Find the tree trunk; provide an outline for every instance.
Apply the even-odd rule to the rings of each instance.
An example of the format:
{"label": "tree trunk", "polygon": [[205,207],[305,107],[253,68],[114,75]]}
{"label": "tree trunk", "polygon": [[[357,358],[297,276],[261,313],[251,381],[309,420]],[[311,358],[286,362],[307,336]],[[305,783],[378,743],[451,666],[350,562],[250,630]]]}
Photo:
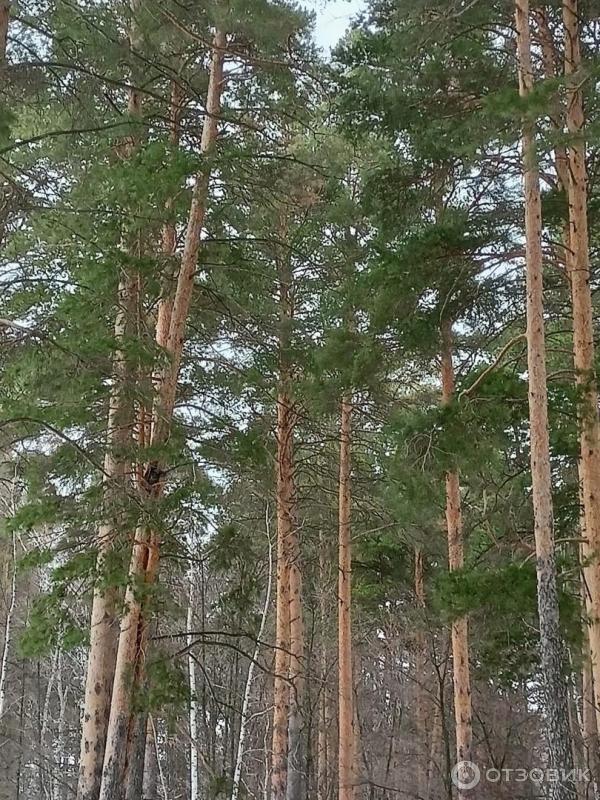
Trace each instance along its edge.
{"label": "tree trunk", "polygon": [[[469,660],[468,621],[466,615],[453,622],[451,631],[455,722],[457,763],[472,761],[472,705]],[[446,515],[449,568],[451,572],[462,569],[464,565],[464,550],[460,487],[458,470],[455,468],[446,474]],[[448,320],[442,323],[442,405],[450,405],[454,394],[454,372],[452,354],[452,323]],[[468,782],[470,776],[465,772],[465,780]],[[465,794],[459,788],[459,798]]]}
{"label": "tree trunk", "polygon": [[[173,303],[173,293],[174,269],[172,262],[176,253],[177,241],[175,224],[169,219],[163,226],[162,235],[162,252],[165,259],[165,266],[162,277],[161,297],[159,303],[157,316],[155,336],[157,344],[162,348],[167,348]],[[172,81],[169,116],[170,128],[169,140],[170,144],[174,149],[178,147],[180,142],[180,127],[182,108],[184,97],[181,87],[177,81]],[[171,216],[174,199],[169,198],[166,203],[166,213]]]}
{"label": "tree trunk", "polygon": [[600,715],[600,421],[598,415],[598,396],[595,364],[593,315],[590,279],[589,247],[587,213],[587,185],[583,98],[580,73],[581,61],[578,7],[577,0],[563,0],[563,16],[565,31],[565,73],[567,77],[567,125],[569,133],[568,156],[568,195],[571,257],[569,275],[572,296],[574,360],[578,387],[580,439],[580,471],[586,532],[586,542],[584,548],[584,568],[588,590],[589,638],[596,696],[596,706]]}
{"label": "tree trunk", "polygon": [[[290,631],[290,667],[289,671],[290,685],[288,736],[288,769],[287,800],[303,800],[306,783],[306,749],[304,709],[305,686],[304,643],[304,629],[302,599],[302,576],[300,568],[300,552],[297,523],[297,519],[293,528],[289,551],[290,557],[289,575],[290,597],[289,627]],[[293,491],[295,507],[295,486]]]}
{"label": "tree trunk", "polygon": [[583,564],[584,560],[585,518],[582,504],[581,525],[582,544],[580,546],[580,561],[581,565],[580,582],[583,624],[582,658],[581,695],[581,726],[585,763],[585,767],[591,772],[591,784],[587,800],[595,800],[599,796],[600,762],[600,753],[598,736],[597,713],[595,705],[594,679],[590,652],[588,616],[588,595]]}
{"label": "tree trunk", "polygon": [[[97,800],[99,795],[113,684],[118,636],[118,628],[115,616],[118,593],[117,587],[96,585],[93,594],[90,630],[90,642],[85,685],[77,800]],[[133,410],[129,389],[130,369],[124,354],[119,348],[115,353],[113,371],[114,388],[111,396],[107,428],[106,454],[104,460],[104,490],[105,514],[110,518],[99,526],[97,537],[97,573],[101,577],[113,549],[115,540],[120,534],[119,506],[131,486],[131,467],[126,457],[131,445]],[[119,298],[114,330],[116,344],[120,345],[130,332],[133,312],[134,280],[131,276],[123,276],[119,288]]]}
{"label": "tree trunk", "polygon": [[70,794],[70,787],[69,782],[70,774],[69,763],[70,765],[71,754],[67,739],[67,721],[66,717],[68,705],[69,686],[64,686],[63,673],[63,666],[62,653],[59,657],[58,682],[59,712],[55,753],[55,762],[59,768],[59,781],[57,781],[56,794],[56,800],[66,800],[68,792]]}
{"label": "tree trunk", "polygon": [[577,771],[577,776],[575,785],[577,800],[586,800],[586,782],[580,778],[585,768],[585,759],[582,728],[579,724],[577,709],[577,698],[575,680],[571,680],[568,685],[568,703],[569,727],[572,744],[572,758],[574,766]]}
{"label": "tree trunk", "polygon": [[289,352],[293,309],[293,277],[290,262],[290,254],[286,246],[287,223],[283,214],[278,225],[280,241],[275,257],[279,292],[279,383],[277,403],[276,455],[277,531],[277,580],[276,641],[271,792],[272,800],[299,800],[303,781],[303,738],[302,705],[304,689],[304,639],[301,594],[300,556],[297,524],[294,451],[294,436],[296,416],[292,392],[292,371]]}
{"label": "tree trunk", "polygon": [[[545,699],[545,720],[550,766],[555,769],[569,771],[572,767],[572,753],[569,730],[567,689],[563,673],[563,645],[560,632],[555,560],[548,423],[543,292],[541,200],[535,141],[535,121],[526,114],[524,118],[522,142],[525,207],[527,313],[527,336],[532,487],[537,576],[541,658]],[[516,0],[516,20],[520,94],[525,100],[533,89],[528,0]],[[552,796],[557,800],[576,797],[572,781],[560,781],[551,785]]]}
{"label": "tree trunk", "polygon": [[306,783],[306,752],[304,706],[305,685],[304,642],[304,628],[302,598],[302,577],[300,565],[300,547],[296,503],[294,435],[297,416],[292,391],[292,367],[289,354],[291,325],[294,310],[293,295],[293,275],[290,260],[291,256],[286,244],[287,223],[283,218],[280,227],[283,250],[277,253],[280,312],[279,351],[279,384],[277,438],[277,478],[278,524],[282,528],[278,532],[283,544],[288,586],[288,616],[289,682],[286,686],[288,719],[287,724],[287,783],[283,796],[290,800],[303,800]]}
{"label": "tree trunk", "polygon": [[590,771],[591,779],[591,792],[588,792],[588,800],[592,800],[599,796],[598,786],[599,764],[599,748],[596,710],[594,704],[594,695],[593,678],[587,639],[584,639],[584,658],[582,668],[582,734],[585,762],[584,766]]}
{"label": "tree trunk", "polygon": [[123,786],[123,800],[139,800],[142,796],[144,776],[147,724],[148,712],[136,710],[129,723]]}
{"label": "tree trunk", "polygon": [[[137,587],[141,581],[150,587],[154,582],[158,571],[160,544],[157,532],[141,526],[137,528],[131,561],[129,583],[125,598],[125,610],[121,622],[110,716],[100,796],[100,800],[116,800],[123,782],[126,754],[125,744],[130,734],[133,697],[144,670],[143,663],[148,622],[143,614],[143,602]],[[165,443],[170,430],[185,334],[185,330],[191,299],[209,186],[209,169],[197,175],[193,191],[183,254],[172,308],[167,346],[170,362],[160,376],[152,427],[151,446],[158,448]],[[200,148],[201,154],[206,155],[213,149],[216,138],[218,117],[223,86],[223,72],[226,35],[218,30],[214,37],[205,116]],[[158,459],[149,464],[144,475],[146,500],[151,502],[161,496],[164,486],[164,464]]]}
{"label": "tree trunk", "polygon": [[196,673],[196,662],[191,649],[193,642],[193,628],[195,597],[195,574],[192,569],[189,578],[189,591],[187,615],[186,622],[188,654],[188,681],[190,698],[189,713],[189,721],[190,743],[189,749],[190,761],[190,800],[200,800],[199,781],[198,738],[199,737],[197,688]]}
{"label": "tree trunk", "polygon": [[328,603],[329,574],[327,568],[328,562],[325,540],[322,529],[319,536],[319,585],[320,659],[320,679],[319,712],[317,739],[317,800],[329,800],[332,776],[335,770],[331,762],[333,754],[330,747],[330,734],[332,713],[327,658],[328,649],[327,644],[329,640],[328,631],[329,608]]}
{"label": "tree trunk", "polygon": [[[425,800],[428,794],[427,783],[429,756],[428,713],[430,709],[427,686],[427,681],[431,676],[427,668],[428,656],[426,638],[420,623],[416,632],[415,643],[416,647],[415,668],[416,710],[416,724],[418,755],[417,762],[417,789],[419,797]],[[416,601],[419,609],[423,612],[425,608],[425,598],[423,552],[419,546],[414,548],[414,584]]]}
{"label": "tree trunk", "polygon": [[158,800],[158,781],[159,777],[158,754],[154,721],[151,715],[147,714],[144,760],[142,800]]}
{"label": "tree trunk", "polygon": [[440,683],[438,686],[438,696],[435,705],[434,713],[431,732],[429,756],[427,767],[426,786],[426,791],[425,798],[428,799],[435,796],[435,790],[439,782],[438,776],[442,773],[442,766],[444,746],[443,701],[443,688]]}
{"label": "tree trunk", "polygon": [[5,619],[3,648],[2,657],[0,664],[0,722],[4,716],[6,704],[6,691],[8,675],[8,660],[11,641],[11,633],[13,618],[16,606],[17,564],[16,534],[14,532],[11,537],[12,550],[9,604]]}
{"label": "tree trunk", "polygon": [[278,397],[277,411],[277,550],[276,650],[275,661],[271,793],[272,800],[285,800],[287,787],[288,721],[290,694],[288,679],[290,660],[290,579],[289,551],[290,540],[295,522],[294,515],[293,471],[293,409],[287,395],[281,392]]}
{"label": "tree trunk", "polygon": [[234,768],[231,800],[238,800],[248,726],[250,720],[249,709],[254,676],[267,619],[271,601],[273,564],[272,563],[272,549],[270,533],[269,508],[267,504],[265,515],[269,564],[267,585],[258,634],[252,658],[249,664],[245,683],[240,726]]}
{"label": "tree trunk", "polygon": [[[124,342],[133,332],[137,310],[137,296],[138,282],[136,275],[124,273],[119,281],[118,302],[113,335],[117,346],[113,359],[113,387],[109,403],[106,446],[103,477],[105,513],[109,518],[99,526],[97,538],[97,573],[101,576],[116,540],[123,533],[119,506],[132,488],[130,450],[132,442],[134,412],[131,388],[133,378],[131,367],[122,348]],[[116,610],[119,594],[117,587],[96,585],[93,592],[90,640],[85,686],[77,800],[97,800],[100,794],[117,653],[118,633]],[[141,114],[141,97],[133,85],[128,91],[128,113],[137,119]],[[132,46],[136,43],[136,27],[135,16],[140,0],[130,0],[132,19],[130,27],[130,42]],[[126,149],[127,155],[132,155],[137,142],[132,138]]]}
{"label": "tree trunk", "polygon": [[338,772],[339,800],[353,800],[355,789],[354,760],[355,756],[355,742],[353,696],[352,638],[351,617],[351,440],[352,400],[347,394],[341,401],[339,487],[339,524],[338,595],[338,668],[339,738]]}

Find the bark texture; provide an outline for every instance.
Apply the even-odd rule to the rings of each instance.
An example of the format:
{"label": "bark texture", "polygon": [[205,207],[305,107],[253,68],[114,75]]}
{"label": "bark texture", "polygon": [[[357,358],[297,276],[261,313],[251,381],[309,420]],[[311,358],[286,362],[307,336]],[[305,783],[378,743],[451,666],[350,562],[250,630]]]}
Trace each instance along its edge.
{"label": "bark texture", "polygon": [[355,792],[355,778],[354,771],[355,749],[351,612],[351,449],[352,401],[350,396],[344,396],[341,405],[339,481],[338,604],[338,691],[339,737],[338,762],[339,800],[353,800]]}
{"label": "bark texture", "polygon": [[[526,114],[523,123],[522,141],[526,247],[527,339],[531,463],[540,635],[541,661],[544,685],[547,740],[551,767],[568,772],[572,767],[572,752],[568,716],[568,695],[563,673],[563,645],[560,633],[558,598],[556,578],[548,423],[543,287],[541,199],[535,140],[535,121]],[[529,0],[515,0],[520,95],[526,100],[533,88],[530,36]],[[551,795],[556,800],[576,797],[572,781],[551,783]]]}

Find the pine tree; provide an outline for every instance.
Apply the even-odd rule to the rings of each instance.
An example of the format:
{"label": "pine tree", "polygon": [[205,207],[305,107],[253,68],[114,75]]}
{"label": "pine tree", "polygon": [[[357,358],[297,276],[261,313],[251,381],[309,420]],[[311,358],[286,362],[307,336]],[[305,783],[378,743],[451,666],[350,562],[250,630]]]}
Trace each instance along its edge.
{"label": "pine tree", "polygon": [[[535,121],[529,114],[523,122],[523,174],[525,206],[526,267],[527,289],[527,332],[532,486],[537,564],[538,608],[540,623],[540,644],[545,684],[546,726],[551,765],[556,769],[569,771],[572,766],[571,738],[568,723],[567,696],[563,670],[563,644],[560,632],[556,575],[548,425],[542,260],[542,212],[535,139]],[[528,0],[516,0],[517,44],[520,94],[526,101],[533,89],[533,76],[531,59],[529,5]],[[574,797],[573,784],[563,779],[552,788],[556,798]]]}

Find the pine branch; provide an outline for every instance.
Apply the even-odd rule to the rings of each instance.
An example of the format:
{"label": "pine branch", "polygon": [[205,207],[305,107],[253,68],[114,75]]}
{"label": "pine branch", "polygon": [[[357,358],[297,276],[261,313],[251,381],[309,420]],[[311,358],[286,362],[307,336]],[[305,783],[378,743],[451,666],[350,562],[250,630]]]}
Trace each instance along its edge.
{"label": "pine branch", "polygon": [[507,351],[518,342],[525,339],[526,335],[525,333],[521,333],[509,341],[502,349],[496,358],[478,377],[471,386],[461,391],[458,397],[459,401],[465,396],[470,396],[493,370],[499,365]]}

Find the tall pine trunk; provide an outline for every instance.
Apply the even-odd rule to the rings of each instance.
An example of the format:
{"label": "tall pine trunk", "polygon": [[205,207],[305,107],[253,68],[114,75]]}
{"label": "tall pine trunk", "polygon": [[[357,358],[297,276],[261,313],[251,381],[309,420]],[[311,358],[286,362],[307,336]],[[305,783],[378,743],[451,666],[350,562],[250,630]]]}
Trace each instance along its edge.
{"label": "tall pine trunk", "polygon": [[[302,595],[302,576],[300,564],[300,549],[297,517],[294,512],[294,524],[291,531],[289,554],[289,642],[290,655],[289,681],[288,760],[287,800],[303,800],[307,781],[306,768],[306,743],[304,709],[305,689],[305,652]],[[295,481],[291,492],[293,492],[295,512],[296,496]],[[291,473],[293,478],[295,468],[292,451]]]}
{"label": "tall pine trunk", "polygon": [[[472,761],[472,702],[469,661],[468,620],[464,615],[453,622],[451,632],[456,746],[457,762]],[[451,572],[462,569],[464,565],[464,548],[460,486],[458,469],[456,467],[446,473],[445,485],[446,491],[446,516],[449,568]],[[451,403],[454,395],[454,372],[452,352],[452,324],[449,319],[442,322],[442,403],[445,407]],[[459,796],[463,797],[463,792],[459,789]]]}
{"label": "tall pine trunk", "polygon": [[[117,800],[121,795],[126,768],[127,742],[133,735],[134,717],[132,713],[134,696],[144,670],[143,664],[148,620],[144,612],[144,603],[138,588],[141,583],[149,587],[155,582],[159,566],[160,542],[157,532],[144,526],[137,527],[131,560],[129,582],[125,596],[125,609],[121,621],[111,708],[104,762],[100,800]],[[191,300],[209,188],[209,169],[197,174],[193,190],[184,247],[170,316],[169,333],[165,346],[171,360],[159,377],[150,443],[153,448],[158,448],[164,444],[169,435],[175,400],[186,326]],[[223,73],[226,38],[225,32],[217,31],[214,36],[205,117],[200,146],[201,154],[206,155],[214,148],[223,84]],[[155,501],[161,496],[164,486],[164,463],[159,458],[147,465],[144,477],[146,503]]]}
{"label": "tall pine trunk", "polygon": [[271,794],[273,800],[286,800],[288,774],[288,726],[290,695],[290,685],[287,680],[290,666],[290,544],[295,524],[295,507],[293,465],[294,410],[288,394],[284,390],[278,395],[277,410],[277,473],[276,477],[277,505],[277,567],[276,638],[272,759]]}
{"label": "tall pine trunk", "polygon": [[[541,199],[535,140],[535,122],[528,111],[524,114],[522,140],[524,193],[525,199],[527,340],[531,465],[540,633],[540,648],[545,700],[545,724],[551,768],[568,771],[572,768],[572,752],[568,716],[568,696],[563,670],[563,645],[560,632],[555,557],[548,422],[543,291]],[[526,101],[533,88],[533,78],[530,41],[529,0],[515,0],[520,95]],[[550,786],[554,800],[565,800],[576,796],[572,781],[562,780]]]}
{"label": "tall pine trunk", "polygon": [[[104,486],[104,514],[106,519],[99,527],[97,537],[97,572],[101,576],[116,540],[123,537],[123,511],[118,509],[133,488],[132,478],[131,449],[133,441],[134,414],[133,387],[135,378],[132,364],[123,349],[124,342],[134,334],[138,299],[138,278],[134,273],[123,271],[119,283],[114,330],[116,349],[113,359],[113,384],[109,404],[103,478]],[[96,584],[93,595],[90,629],[90,645],[86,674],[77,795],[77,800],[97,800],[101,790],[102,773],[109,722],[118,643],[117,607],[119,600],[118,587]],[[130,46],[132,50],[139,46],[139,34],[135,17],[139,7],[139,0],[130,0]],[[128,113],[133,119],[141,116],[141,96],[133,84],[128,91]],[[125,158],[132,156],[138,143],[133,136],[124,149]]]}
{"label": "tall pine trunk", "polygon": [[299,544],[296,502],[294,436],[297,415],[292,392],[292,366],[290,358],[291,332],[294,311],[291,262],[291,254],[287,245],[287,223],[283,215],[278,224],[280,239],[275,256],[279,294],[279,383],[277,403],[277,427],[276,431],[277,555],[276,653],[275,662],[273,736],[271,791],[272,800],[300,800],[305,782],[305,758],[303,712],[304,682],[304,638]]}
{"label": "tall pine trunk", "polygon": [[341,401],[339,478],[338,607],[338,703],[339,725],[338,777],[339,789],[338,794],[339,800],[353,800],[355,789],[354,763],[355,755],[355,741],[353,687],[351,606],[351,471],[352,399],[347,394]]}
{"label": "tall pine trunk", "polygon": [[[96,585],[93,595],[90,628],[90,639],[84,695],[82,730],[77,796],[77,800],[96,800],[99,795],[112,692],[118,637],[118,624],[116,615],[119,593],[117,587]],[[113,361],[113,387],[109,403],[106,449],[104,461],[104,513],[107,518],[97,529],[97,573],[101,577],[117,539],[122,536],[122,516],[118,508],[132,489],[130,452],[132,443],[133,407],[130,366],[123,351],[117,349]],[[114,332],[115,340],[119,348],[130,333],[134,315],[136,281],[134,276],[124,275],[120,282]]]}
{"label": "tall pine trunk", "polygon": [[304,800],[307,785],[305,712],[305,642],[303,608],[301,560],[297,506],[295,451],[294,439],[297,416],[293,388],[293,365],[290,353],[292,328],[294,316],[294,298],[292,252],[287,240],[288,223],[283,210],[279,226],[280,240],[276,258],[280,308],[279,358],[278,438],[277,445],[278,467],[278,520],[281,513],[289,595],[288,627],[289,659],[288,667],[289,683],[286,689],[288,697],[287,746],[287,783],[285,791],[285,800]]}
{"label": "tall pine trunk", "polygon": [[572,299],[574,360],[578,388],[580,439],[580,474],[586,533],[584,549],[584,571],[588,589],[589,639],[594,677],[596,708],[600,715],[600,420],[598,416],[598,393],[594,359],[595,355],[588,238],[586,153],[584,135],[584,113],[580,71],[581,61],[578,0],[563,0],[563,16],[565,31],[565,73],[567,77],[567,126],[569,134],[568,154],[568,182],[565,188],[568,193],[570,241],[569,275]]}

